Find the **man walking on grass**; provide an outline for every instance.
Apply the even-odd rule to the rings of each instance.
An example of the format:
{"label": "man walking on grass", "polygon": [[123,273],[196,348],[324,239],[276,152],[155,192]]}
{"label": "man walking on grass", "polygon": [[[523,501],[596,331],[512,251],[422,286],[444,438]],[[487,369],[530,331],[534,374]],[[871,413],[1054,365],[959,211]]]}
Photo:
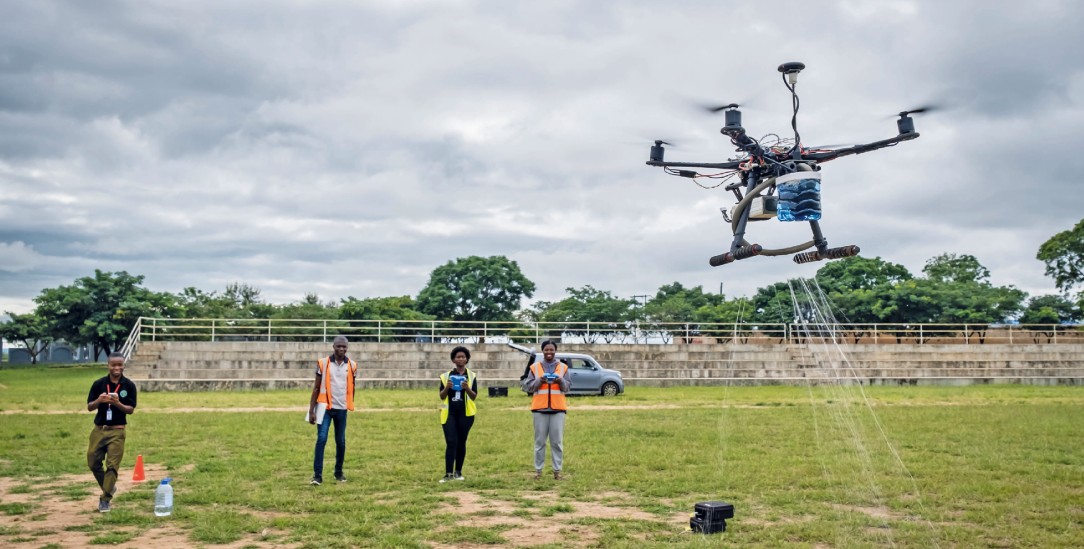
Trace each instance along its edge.
{"label": "man walking on grass", "polygon": [[319,359],[316,369],[315,380],[310,400],[309,413],[309,424],[317,424],[317,435],[311,484],[316,487],[322,484],[324,453],[330,426],[334,423],[335,442],[336,448],[334,475],[337,482],[346,482],[343,469],[346,446],[346,437],[347,411],[354,411],[354,392],[358,366],[356,362],[347,357],[348,341],[346,337],[339,335],[333,341],[333,355]]}
{"label": "man walking on grass", "polygon": [[[101,489],[98,508],[99,512],[109,512],[112,498],[115,492],[119,465],[123,459],[127,421],[127,416],[134,413],[137,400],[135,383],[123,376],[125,361],[124,353],[114,352],[108,358],[109,375],[96,380],[92,385],[87,398],[87,411],[96,412],[93,429],[90,435],[87,457],[88,465]],[[103,458],[105,466],[103,470]]]}

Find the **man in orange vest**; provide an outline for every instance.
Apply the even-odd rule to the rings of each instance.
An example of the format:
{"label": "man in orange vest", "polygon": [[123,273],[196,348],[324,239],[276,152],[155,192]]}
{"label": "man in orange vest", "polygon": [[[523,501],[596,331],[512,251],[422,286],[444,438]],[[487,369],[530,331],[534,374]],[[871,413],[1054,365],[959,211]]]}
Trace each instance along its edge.
{"label": "man in orange vest", "polygon": [[557,343],[548,339],[542,343],[543,360],[532,365],[524,386],[528,393],[533,393],[531,405],[533,419],[535,450],[534,455],[535,479],[540,481],[545,459],[546,440],[549,438],[554,480],[562,480],[561,472],[563,457],[563,433],[566,413],[568,408],[566,394],[572,387],[567,365],[556,360]]}
{"label": "man in orange vest", "polygon": [[336,450],[334,476],[337,481],[346,483],[343,468],[346,446],[347,411],[354,411],[354,393],[358,366],[356,362],[347,357],[348,341],[345,336],[339,335],[333,341],[333,355],[319,360],[316,369],[315,380],[310,400],[309,417],[309,424],[317,424],[318,408],[323,412],[321,420],[318,425],[311,485],[318,486],[323,482],[322,474],[323,470],[324,452],[330,426],[334,423],[335,440]]}

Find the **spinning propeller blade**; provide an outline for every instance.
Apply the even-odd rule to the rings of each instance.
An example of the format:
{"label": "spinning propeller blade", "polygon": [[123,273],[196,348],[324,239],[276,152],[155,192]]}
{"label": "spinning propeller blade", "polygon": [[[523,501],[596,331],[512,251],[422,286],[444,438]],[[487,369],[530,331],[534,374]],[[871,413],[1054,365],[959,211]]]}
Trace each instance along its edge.
{"label": "spinning propeller blade", "polygon": [[926,105],[917,108],[903,111],[899,112],[897,116],[903,117],[911,114],[915,114],[936,111],[941,109],[941,107],[937,105]]}
{"label": "spinning propeller blade", "polygon": [[736,103],[731,103],[724,105],[701,105],[701,108],[710,113],[716,113],[724,111],[730,109],[735,109],[740,107],[740,105]]}

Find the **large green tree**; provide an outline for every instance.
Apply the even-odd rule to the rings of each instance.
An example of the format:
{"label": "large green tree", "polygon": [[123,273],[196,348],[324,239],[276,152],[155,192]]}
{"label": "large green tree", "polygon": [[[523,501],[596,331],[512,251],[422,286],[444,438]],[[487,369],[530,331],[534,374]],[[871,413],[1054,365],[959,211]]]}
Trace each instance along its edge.
{"label": "large green tree", "polygon": [[[703,324],[709,323],[729,323],[736,322],[752,315],[751,303],[747,300],[727,301],[723,295],[704,292],[702,286],[686,288],[678,281],[661,287],[643,309],[644,316],[648,323],[647,328],[667,341],[674,334],[678,334],[682,337],[703,336],[722,337],[733,333],[732,329],[704,331]],[[666,325],[675,323],[685,325],[681,327]]]}
{"label": "large green tree", "polygon": [[887,299],[893,287],[902,282],[912,280],[912,274],[901,265],[884,261],[880,257],[874,258],[852,257],[829,263],[819,269],[815,277],[817,284],[823,292],[827,294],[836,318],[841,322],[863,324],[884,321],[874,311],[877,304]]}
{"label": "large green tree", "polygon": [[1037,259],[1046,263],[1045,275],[1054,277],[1056,286],[1059,290],[1068,292],[1074,285],[1084,283],[1084,218],[1071,229],[1058,233],[1042,244],[1039,249]]}
{"label": "large green tree", "polygon": [[473,256],[465,258],[459,258],[435,269],[431,274],[427,286],[418,294],[416,310],[443,320],[472,321],[509,321],[514,319],[514,314],[520,307],[521,300],[532,296],[536,288],[535,284],[523,275],[517,263],[503,256],[482,257]]}
{"label": "large green tree", "polygon": [[37,364],[38,355],[47,349],[52,340],[48,323],[41,315],[35,311],[25,314],[5,313],[10,317],[9,321],[0,324],[0,338],[10,341],[22,343],[30,355],[31,363]]}
{"label": "large green tree", "polygon": [[929,280],[952,283],[985,282],[989,280],[990,271],[985,267],[972,255],[958,255],[950,253],[945,253],[928,260],[923,269],[924,273]]}
{"label": "large green tree", "polygon": [[992,285],[989,281],[989,270],[970,255],[941,254],[929,260],[923,270],[927,277],[902,281],[878,292],[869,299],[871,306],[870,311],[877,322],[898,324],[931,323],[984,325],[1008,321],[1019,314],[1027,297],[1026,293],[1012,286],[1000,287]]}
{"label": "large green tree", "polygon": [[415,301],[409,296],[386,297],[359,299],[352,296],[342,300],[339,308],[340,318],[351,320],[408,320],[412,321],[431,320],[433,316],[422,313],[417,310]]}
{"label": "large green tree", "polygon": [[[627,327],[637,316],[637,302],[633,299],[619,299],[610,292],[600,290],[588,285],[581,288],[565,288],[569,296],[554,303],[547,304],[539,317],[540,322],[562,324],[562,332],[583,337],[585,342],[594,342],[601,338],[609,342],[620,334],[626,334]],[[594,329],[587,323],[594,323]]]}
{"label": "large green tree", "polygon": [[119,348],[140,316],[171,317],[180,311],[173,294],[154,292],[141,286],[145,276],[134,276],[124,271],[114,273],[95,270],[94,276],[79,278],[72,285],[43,290],[34,301],[38,304],[37,312],[47,321],[51,334],[75,344],[89,344],[108,353]]}
{"label": "large green tree", "polygon": [[856,290],[871,290],[885,285],[889,285],[912,279],[912,275],[904,266],[884,261],[880,257],[868,258],[857,256],[827,263],[817,271],[815,279],[822,290],[828,293],[837,292],[841,293]]}
{"label": "large green tree", "polygon": [[1057,324],[1077,322],[1081,320],[1081,309],[1071,301],[1060,295],[1044,295],[1034,297],[1029,300],[1020,321],[1021,324]]}
{"label": "large green tree", "polygon": [[294,319],[308,320],[313,319],[337,319],[341,315],[338,307],[334,302],[322,303],[317,293],[307,293],[301,301],[275,307],[270,318],[283,320]]}
{"label": "large green tree", "polygon": [[759,288],[752,299],[753,309],[753,321],[759,323],[790,323],[799,321],[816,322],[817,318],[813,299],[802,289],[808,285],[808,281],[804,282],[800,279],[792,279],[786,282],[778,282],[766,287]]}
{"label": "large green tree", "polygon": [[759,289],[753,300],[756,320],[760,322],[790,323],[798,320],[815,323],[827,322],[908,324],[919,323],[962,323],[980,325],[1003,322],[1018,315],[1027,296],[1024,292],[1013,287],[995,287],[989,281],[989,270],[970,255],[943,254],[929,260],[924,268],[925,278],[913,279],[904,267],[877,259],[854,258],[831,263],[822,268],[815,279],[816,284],[797,279]]}
{"label": "large green tree", "polygon": [[367,339],[376,338],[381,341],[408,340],[430,332],[419,321],[431,320],[435,317],[419,312],[416,308],[416,302],[409,296],[384,297],[361,299],[352,296],[340,301],[339,314],[341,319],[354,322],[344,324],[342,332],[346,335],[351,335]]}
{"label": "large green tree", "polygon": [[679,282],[660,286],[655,296],[648,301],[644,308],[644,315],[653,321],[662,323],[689,322],[696,320],[697,311],[705,307],[716,307],[725,302],[725,297],[719,294],[704,293],[702,286],[686,288]]}
{"label": "large green tree", "polygon": [[216,291],[206,292],[194,287],[185,287],[175,298],[180,309],[180,316],[191,319],[266,319],[274,316],[279,307],[264,301],[259,288],[246,283],[236,282],[227,285],[224,291],[220,293]]}

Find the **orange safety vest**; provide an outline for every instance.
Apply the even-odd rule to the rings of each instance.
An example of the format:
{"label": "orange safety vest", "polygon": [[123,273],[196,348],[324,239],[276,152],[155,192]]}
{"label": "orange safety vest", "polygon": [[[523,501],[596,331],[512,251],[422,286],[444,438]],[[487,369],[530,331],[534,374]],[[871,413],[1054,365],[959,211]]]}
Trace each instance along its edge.
{"label": "orange safety vest", "polygon": [[[541,362],[537,362],[530,367],[536,378],[541,380],[538,390],[534,394],[531,404],[531,410],[536,411],[550,409],[560,411],[567,411],[568,408],[565,394],[561,392],[559,383],[546,383],[543,377],[545,373],[543,368]],[[563,377],[568,367],[562,362],[558,362],[554,373],[559,377]]]}
{"label": "orange safety vest", "polygon": [[[330,376],[327,375],[330,364],[330,357],[318,360],[318,363],[324,383],[324,387],[317,398],[317,402],[324,402],[330,410],[331,407],[331,383]],[[347,358],[351,374],[347,376],[347,389],[346,394],[347,406],[347,410],[354,411],[354,400],[355,378],[358,367],[356,362]]]}

